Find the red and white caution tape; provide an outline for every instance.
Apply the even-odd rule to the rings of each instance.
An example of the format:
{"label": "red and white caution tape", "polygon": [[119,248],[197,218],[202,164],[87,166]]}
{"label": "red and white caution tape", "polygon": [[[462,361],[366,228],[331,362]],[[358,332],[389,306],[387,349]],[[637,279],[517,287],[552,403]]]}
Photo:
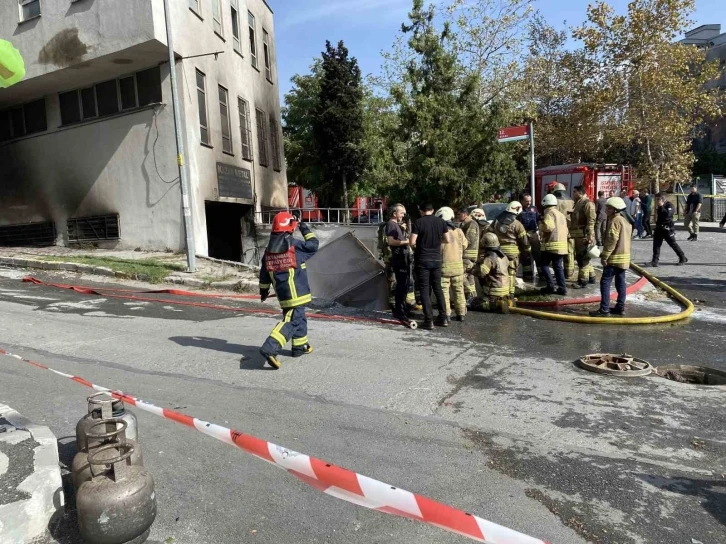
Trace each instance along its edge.
{"label": "red and white caution tape", "polygon": [[309,456],[243,433],[148,403],[117,390],[113,390],[91,383],[83,378],[62,372],[6,351],[0,347],[0,354],[23,361],[41,369],[47,370],[100,392],[106,392],[128,404],[150,413],[182,424],[223,442],[237,447],[286,471],[316,489],[332,496],[363,507],[429,524],[474,540],[491,544],[548,544],[542,541],[430,499],[370,478]]}

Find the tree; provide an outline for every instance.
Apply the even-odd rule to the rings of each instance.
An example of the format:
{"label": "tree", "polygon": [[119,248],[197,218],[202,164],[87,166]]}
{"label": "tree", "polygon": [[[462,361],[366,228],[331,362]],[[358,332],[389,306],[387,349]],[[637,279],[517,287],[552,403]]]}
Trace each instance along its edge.
{"label": "tree", "polygon": [[705,51],[673,41],[691,24],[687,17],[695,8],[693,0],[631,0],[627,15],[617,15],[609,5],[601,0],[588,7],[588,21],[574,32],[574,36],[584,42],[584,52],[588,70],[589,108],[599,115],[601,125],[609,138],[625,146],[631,145],[636,148],[636,164],[639,174],[650,182],[654,191],[659,191],[662,183],[682,182],[690,179],[694,158],[691,144],[705,118],[720,115],[718,89],[706,87],[718,74],[716,63],[706,63]]}
{"label": "tree", "polygon": [[341,40],[335,48],[328,40],[322,57],[319,101],[313,115],[313,133],[317,148],[318,158],[325,184],[319,191],[324,195],[339,198],[343,208],[349,208],[349,184],[354,185],[360,180],[366,168],[368,158],[364,143],[363,89],[361,82],[361,73],[355,57],[349,57],[348,50]]}

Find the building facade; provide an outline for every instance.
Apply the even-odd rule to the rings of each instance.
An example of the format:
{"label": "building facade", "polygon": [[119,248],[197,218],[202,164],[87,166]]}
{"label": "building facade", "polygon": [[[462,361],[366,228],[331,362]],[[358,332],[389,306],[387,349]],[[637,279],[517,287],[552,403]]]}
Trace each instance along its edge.
{"label": "building facade", "polygon": [[[36,224],[52,223],[57,243],[106,239],[105,245],[149,249],[184,249],[185,241],[178,170],[163,0],[7,0],[0,5],[0,36],[11,41],[24,57],[27,72],[24,81],[0,91],[0,238],[31,236]],[[185,151],[184,165],[189,175],[196,253],[239,261],[243,257],[242,238],[247,235],[244,218],[252,217],[251,210],[287,207],[287,184],[283,152],[272,11],[264,0],[169,0]]]}
{"label": "building facade", "polygon": [[[681,43],[693,45],[706,50],[707,59],[719,62],[721,70],[721,78],[713,83],[726,91],[726,33],[722,33],[720,23],[700,26],[686,33]],[[726,117],[723,117],[708,128],[704,143],[720,153],[726,153]]]}

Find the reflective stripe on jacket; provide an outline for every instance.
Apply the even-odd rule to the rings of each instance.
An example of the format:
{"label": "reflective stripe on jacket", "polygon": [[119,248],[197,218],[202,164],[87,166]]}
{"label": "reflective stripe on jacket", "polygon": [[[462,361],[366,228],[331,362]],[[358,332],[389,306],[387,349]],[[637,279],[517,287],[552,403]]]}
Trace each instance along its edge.
{"label": "reflective stripe on jacket", "polygon": [[473,218],[469,217],[461,224],[461,230],[465,235],[468,245],[464,251],[464,259],[468,259],[472,261],[476,261],[478,257],[479,241],[479,225]]}
{"label": "reflective stripe on jacket", "polygon": [[273,286],[279,303],[282,309],[292,308],[308,304],[312,301],[312,297],[308,281],[306,263],[318,250],[319,241],[306,223],[300,223],[299,228],[304,240],[291,239],[291,245],[295,248],[296,266],[287,270],[272,272],[267,270],[266,262],[267,254],[266,250],[262,260],[259,279],[260,292],[268,291]]}
{"label": "reflective stripe on jacket", "polygon": [[485,293],[489,296],[496,297],[508,297],[510,293],[510,280],[508,268],[509,268],[509,261],[506,256],[500,257],[496,254],[489,251],[479,265],[479,275],[482,279],[483,288]]}
{"label": "reflective stripe on jacket", "polygon": [[610,218],[607,224],[603,250],[600,258],[609,266],[626,269],[630,267],[631,250],[632,225],[620,212]]}
{"label": "reflective stripe on jacket", "polygon": [[456,277],[464,274],[463,256],[465,250],[468,246],[468,242],[464,234],[460,228],[449,229],[452,239],[452,243],[442,242],[442,277]]}
{"label": "reflective stripe on jacket", "polygon": [[515,219],[511,224],[505,225],[496,220],[489,228],[488,232],[494,233],[497,237],[500,243],[500,249],[507,257],[518,257],[521,252],[526,252],[530,250],[529,239],[526,230],[520,221]]}
{"label": "reflective stripe on jacket", "polygon": [[568,255],[568,230],[566,220],[563,214],[553,206],[545,208],[543,216],[539,224],[541,244],[541,251],[564,255]]}
{"label": "reflective stripe on jacket", "polygon": [[572,212],[571,219],[570,236],[573,238],[594,238],[594,230],[596,218],[596,211],[595,204],[586,197],[588,196],[582,196],[575,204]]}

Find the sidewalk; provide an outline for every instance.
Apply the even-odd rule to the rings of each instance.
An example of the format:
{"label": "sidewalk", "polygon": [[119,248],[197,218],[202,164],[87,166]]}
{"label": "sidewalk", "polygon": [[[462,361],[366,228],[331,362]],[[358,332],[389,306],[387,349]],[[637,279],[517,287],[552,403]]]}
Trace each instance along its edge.
{"label": "sidewalk", "polygon": [[48,427],[36,425],[8,406],[0,403],[0,542],[7,544],[41,543],[49,541],[49,523],[63,514],[64,498],[59,462],[57,440]]}

